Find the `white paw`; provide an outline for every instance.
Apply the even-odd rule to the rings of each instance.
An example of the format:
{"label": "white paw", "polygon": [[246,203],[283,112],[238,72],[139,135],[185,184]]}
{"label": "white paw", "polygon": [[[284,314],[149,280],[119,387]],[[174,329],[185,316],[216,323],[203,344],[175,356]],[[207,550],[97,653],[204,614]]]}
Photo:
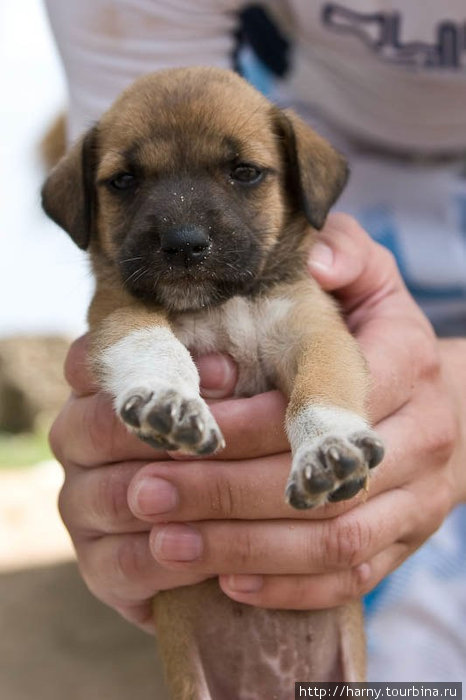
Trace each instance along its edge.
{"label": "white paw", "polygon": [[298,509],[312,508],[327,502],[335,502],[351,498],[365,486],[370,469],[374,468],[382,460],[384,453],[383,444],[374,431],[366,429],[346,436],[329,434],[315,439],[301,446],[294,456],[289,480],[286,489],[286,499],[291,506]]}
{"label": "white paw", "polygon": [[133,433],[157,449],[176,450],[198,455],[210,454],[224,447],[225,443],[222,435],[206,403],[199,397],[185,397],[177,390],[165,388],[149,389],[136,388],[128,392],[118,403],[117,410],[122,420]]}

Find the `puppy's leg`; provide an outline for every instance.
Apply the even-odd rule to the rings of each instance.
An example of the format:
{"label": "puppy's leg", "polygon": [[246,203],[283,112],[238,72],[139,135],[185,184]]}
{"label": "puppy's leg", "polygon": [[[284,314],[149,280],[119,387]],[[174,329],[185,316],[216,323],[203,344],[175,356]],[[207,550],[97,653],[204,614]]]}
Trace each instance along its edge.
{"label": "puppy's leg", "polygon": [[195,454],[210,454],[224,445],[223,437],[205,402],[199,397],[199,378],[197,370],[188,351],[175,337],[163,313],[148,312],[144,307],[134,303],[108,311],[108,300],[104,301],[108,313],[102,313],[102,305],[97,296],[89,315],[91,326],[91,351],[94,369],[101,384],[113,396],[116,411],[129,430],[157,449],[180,450]]}
{"label": "puppy's leg", "polygon": [[[291,311],[280,327],[280,333],[294,341],[290,350],[277,353],[275,364],[279,384],[290,397],[287,413],[286,424],[293,455],[292,467],[286,491],[287,500],[295,508],[311,508],[326,502],[333,502],[353,497],[366,483],[369,470],[377,465],[383,457],[383,446],[376,434],[369,426],[365,416],[365,402],[368,385],[367,373],[364,361],[355,342],[344,325],[333,302],[315,286],[306,281],[294,285],[287,295],[291,306]],[[268,343],[277,349],[280,344]]]}
{"label": "puppy's leg", "polygon": [[355,604],[332,610],[303,611],[283,610],[269,610],[235,602],[225,596],[214,579],[199,584],[161,592],[154,599],[155,618],[160,652],[163,660],[167,681],[173,700],[289,700],[294,697],[294,681],[301,680],[321,682],[336,681],[364,681],[364,645],[359,605]]}

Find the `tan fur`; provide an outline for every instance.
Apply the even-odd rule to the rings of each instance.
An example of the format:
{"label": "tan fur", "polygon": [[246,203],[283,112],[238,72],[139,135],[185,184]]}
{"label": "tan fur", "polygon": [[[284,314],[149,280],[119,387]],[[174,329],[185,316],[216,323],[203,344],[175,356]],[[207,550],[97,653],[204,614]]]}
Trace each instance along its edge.
{"label": "tan fur", "polygon": [[[301,460],[325,451],[326,430],[306,433],[306,419],[315,410],[325,423],[327,412],[342,409],[350,416],[348,425],[364,425],[367,380],[364,362],[335,305],[307,276],[305,262],[314,237],[314,227],[322,227],[328,210],[345,183],[346,169],[341,157],[294,114],[281,112],[235,74],[215,69],[179,69],[145,77],[129,88],[52,172],[43,189],[44,209],[84,248],[89,248],[96,280],[96,292],[89,311],[93,366],[107,387],[125,383],[115,405],[125,420],[125,407],[155,400],[152,418],[161,410],[174,416],[175,404],[163,403],[173,392],[202,417],[196,426],[207,426],[215,440],[204,437],[200,447],[187,445],[192,452],[211,451],[221,446],[221,435],[201,399],[195,401],[196,371],[183,345],[196,352],[227,351],[239,364],[237,395],[247,395],[276,386],[290,398],[286,424]],[[159,643],[173,700],[259,700],[264,697],[294,698],[293,680],[364,680],[364,643],[359,604],[323,612],[266,611],[235,603],[222,594],[215,579],[200,585],[157,594],[154,604]],[[213,228],[214,253],[222,261],[217,268],[199,265],[194,273],[172,278],[163,265],[147,271],[146,249],[155,249],[154,265],[158,265],[157,236],[161,237],[165,226],[188,224]],[[247,190],[228,178],[228,162],[254,163],[267,173],[259,188]],[[163,362],[151,375],[152,386],[135,386],[128,402],[126,366],[137,374],[152,365],[160,348],[175,372],[165,378]],[[137,168],[137,188],[129,196],[116,194],[108,184],[116,174]],[[170,445],[174,434],[159,439],[146,419],[144,425],[130,416],[128,427],[153,444]],[[224,298],[218,297],[216,275],[227,274],[230,266],[243,287]],[[126,354],[142,349],[150,355],[146,358],[134,357],[136,368]],[[256,267],[249,278],[241,276],[254,258]],[[142,252],[143,264],[124,268]],[[140,248],[124,248],[141,235]],[[294,507],[308,507],[321,501],[303,501]],[[364,481],[368,465],[361,463],[359,474]],[[116,358],[127,365],[111,370]],[[254,231],[256,248],[247,248]],[[136,287],[138,275],[146,286]],[[351,454],[355,444],[345,443]]]}
{"label": "tan fur", "polygon": [[317,403],[329,404],[351,410],[363,416],[365,415],[365,402],[367,390],[365,363],[355,340],[348,332],[332,300],[306,280],[293,286],[292,292],[295,304],[287,326],[287,331],[295,340],[296,363],[297,367],[294,376],[283,374],[283,388],[290,397],[288,411],[290,415],[295,414],[307,404],[310,396]]}
{"label": "tan fur", "polygon": [[166,315],[161,311],[147,310],[138,302],[134,300],[120,288],[115,289],[102,284],[95,292],[88,313],[88,320],[92,347],[91,354],[97,358],[101,351],[112,345],[132,332],[139,329],[157,325],[169,327]]}
{"label": "tan fur", "polygon": [[47,171],[51,170],[55,166],[66,151],[66,117],[65,113],[60,113],[55,118],[45,132],[39,145],[40,153],[43,163]]}

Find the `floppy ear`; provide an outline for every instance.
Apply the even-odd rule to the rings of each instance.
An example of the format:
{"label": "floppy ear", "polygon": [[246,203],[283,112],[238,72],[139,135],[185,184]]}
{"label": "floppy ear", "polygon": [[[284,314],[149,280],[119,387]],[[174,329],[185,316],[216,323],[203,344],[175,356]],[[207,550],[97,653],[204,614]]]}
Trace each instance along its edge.
{"label": "floppy ear", "polygon": [[50,173],[42,188],[42,206],[47,215],[67,232],[81,249],[86,249],[90,242],[95,216],[95,175],[96,161],[97,127],[94,127],[65,154]]}
{"label": "floppy ear", "polygon": [[317,229],[322,229],[329,210],[341,193],[348,179],[349,171],[346,160],[323,138],[319,135],[291,110],[280,110],[276,109],[275,118],[278,124],[279,134],[283,142],[286,164],[288,172],[288,183],[297,200],[298,207],[302,210],[310,224]]}

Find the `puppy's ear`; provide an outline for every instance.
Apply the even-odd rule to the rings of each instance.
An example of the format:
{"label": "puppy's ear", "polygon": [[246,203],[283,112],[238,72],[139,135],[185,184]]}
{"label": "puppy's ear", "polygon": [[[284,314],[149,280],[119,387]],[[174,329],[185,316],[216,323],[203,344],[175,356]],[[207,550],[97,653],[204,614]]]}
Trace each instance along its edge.
{"label": "puppy's ear", "polygon": [[50,173],[42,188],[42,206],[47,215],[67,232],[81,249],[87,249],[91,237],[95,215],[95,172],[97,160],[96,154],[97,144],[97,127],[94,127],[65,154]]}
{"label": "puppy's ear", "polygon": [[295,197],[297,205],[312,226],[317,229],[322,229],[329,210],[341,193],[348,179],[349,171],[346,161],[325,139],[320,136],[291,110],[279,110],[274,107],[274,119],[278,129],[278,133],[283,143],[287,175],[288,185]]}

